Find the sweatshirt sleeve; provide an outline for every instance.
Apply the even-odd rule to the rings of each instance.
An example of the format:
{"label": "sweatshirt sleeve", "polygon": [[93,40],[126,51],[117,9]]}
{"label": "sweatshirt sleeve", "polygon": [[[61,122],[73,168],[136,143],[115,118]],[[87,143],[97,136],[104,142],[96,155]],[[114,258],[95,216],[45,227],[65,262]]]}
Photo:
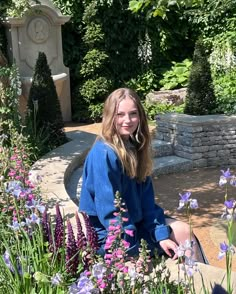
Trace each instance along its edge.
{"label": "sweatshirt sleeve", "polygon": [[155,199],[152,181],[151,177],[147,177],[146,181],[143,184],[142,206],[143,212],[144,225],[147,230],[148,230],[150,234],[152,239],[156,242],[167,239],[170,237],[170,227],[165,225],[165,217],[163,209],[155,203]]}

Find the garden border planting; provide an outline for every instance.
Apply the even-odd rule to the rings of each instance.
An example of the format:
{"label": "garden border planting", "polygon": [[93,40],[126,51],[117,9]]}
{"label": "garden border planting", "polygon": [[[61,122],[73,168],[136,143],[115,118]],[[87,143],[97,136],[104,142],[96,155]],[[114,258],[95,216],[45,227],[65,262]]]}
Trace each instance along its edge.
{"label": "garden border planting", "polygon": [[[64,215],[71,218],[72,226],[75,226],[74,217],[77,207],[67,193],[66,186],[69,178],[75,169],[82,165],[85,157],[96,137],[96,135],[90,133],[78,131],[67,132],[67,136],[71,139],[71,141],[59,147],[47,154],[33,165],[31,172],[41,176],[42,178],[41,189],[44,201],[46,200],[49,206],[49,211],[51,208],[51,213],[56,213],[52,209],[58,201],[64,212]],[[205,286],[209,289],[216,284],[221,282],[226,273],[226,271],[216,267],[210,266],[212,265],[199,264],[199,268],[204,278]],[[165,262],[171,273],[172,279],[177,279],[178,273],[178,266],[176,262],[169,259]],[[200,293],[202,282],[200,273],[193,274],[197,293]],[[236,273],[232,272],[232,281],[236,281]],[[223,283],[224,288],[226,285],[226,278]],[[233,293],[236,293],[236,287]]]}

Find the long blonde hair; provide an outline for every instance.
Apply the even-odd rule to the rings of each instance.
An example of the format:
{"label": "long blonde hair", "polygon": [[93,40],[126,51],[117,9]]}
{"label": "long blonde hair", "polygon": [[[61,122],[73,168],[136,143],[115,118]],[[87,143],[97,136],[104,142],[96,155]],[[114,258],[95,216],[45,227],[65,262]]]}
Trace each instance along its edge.
{"label": "long blonde hair", "polygon": [[[123,168],[127,175],[132,178],[136,178],[138,182],[144,181],[146,177],[150,175],[152,171],[151,148],[151,139],[147,121],[147,118],[139,97],[133,90],[126,88],[119,88],[111,93],[107,98],[104,105],[102,125],[101,134],[97,139],[101,138],[114,149],[118,156],[122,164]],[[115,123],[116,116],[118,107],[121,100],[127,98],[132,99],[137,107],[140,121],[138,126],[131,139],[131,140],[135,148],[127,148],[125,144],[117,130]]]}

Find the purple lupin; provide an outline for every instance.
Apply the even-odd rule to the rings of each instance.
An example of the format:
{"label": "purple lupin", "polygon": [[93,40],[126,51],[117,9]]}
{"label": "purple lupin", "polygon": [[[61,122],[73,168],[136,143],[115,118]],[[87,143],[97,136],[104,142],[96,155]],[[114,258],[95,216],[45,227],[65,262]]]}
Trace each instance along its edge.
{"label": "purple lupin", "polygon": [[89,244],[92,250],[96,251],[99,247],[98,242],[98,237],[96,232],[94,228],[91,224],[89,218],[87,214],[83,212],[81,212],[83,216],[86,229],[86,235],[87,241]]}
{"label": "purple lupin", "polygon": [[50,252],[52,252],[54,251],[53,247],[53,243],[51,229],[51,225],[49,215],[46,208],[44,212],[43,211],[42,220],[42,229],[44,241],[48,242],[48,248]]}
{"label": "purple lupin", "polygon": [[58,202],[56,205],[56,221],[54,233],[55,246],[55,250],[57,251],[61,248],[63,247],[64,243],[64,228],[63,219],[60,210]]}
{"label": "purple lupin", "polygon": [[42,228],[44,241],[49,242],[49,236],[50,232],[49,229],[48,216],[47,209],[45,209],[44,213],[43,211],[42,220]]}
{"label": "purple lupin", "polygon": [[77,227],[77,246],[79,250],[84,250],[86,247],[86,242],[87,244],[85,234],[83,232],[81,223],[79,218],[78,211],[75,215]]}
{"label": "purple lupin", "polygon": [[78,250],[75,239],[71,223],[68,217],[67,219],[67,234],[66,253],[66,271],[71,274],[74,275],[76,274],[79,262],[78,254]]}

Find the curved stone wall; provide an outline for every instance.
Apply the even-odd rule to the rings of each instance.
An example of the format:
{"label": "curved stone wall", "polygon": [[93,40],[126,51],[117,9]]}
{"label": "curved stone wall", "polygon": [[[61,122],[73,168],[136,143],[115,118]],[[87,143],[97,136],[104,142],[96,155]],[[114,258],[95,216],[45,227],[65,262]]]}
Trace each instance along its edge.
{"label": "curved stone wall", "polygon": [[193,167],[230,166],[236,165],[236,116],[216,115],[193,116],[191,115],[170,113],[157,116],[157,139],[172,143],[174,154],[180,157],[192,160],[193,162]]}

